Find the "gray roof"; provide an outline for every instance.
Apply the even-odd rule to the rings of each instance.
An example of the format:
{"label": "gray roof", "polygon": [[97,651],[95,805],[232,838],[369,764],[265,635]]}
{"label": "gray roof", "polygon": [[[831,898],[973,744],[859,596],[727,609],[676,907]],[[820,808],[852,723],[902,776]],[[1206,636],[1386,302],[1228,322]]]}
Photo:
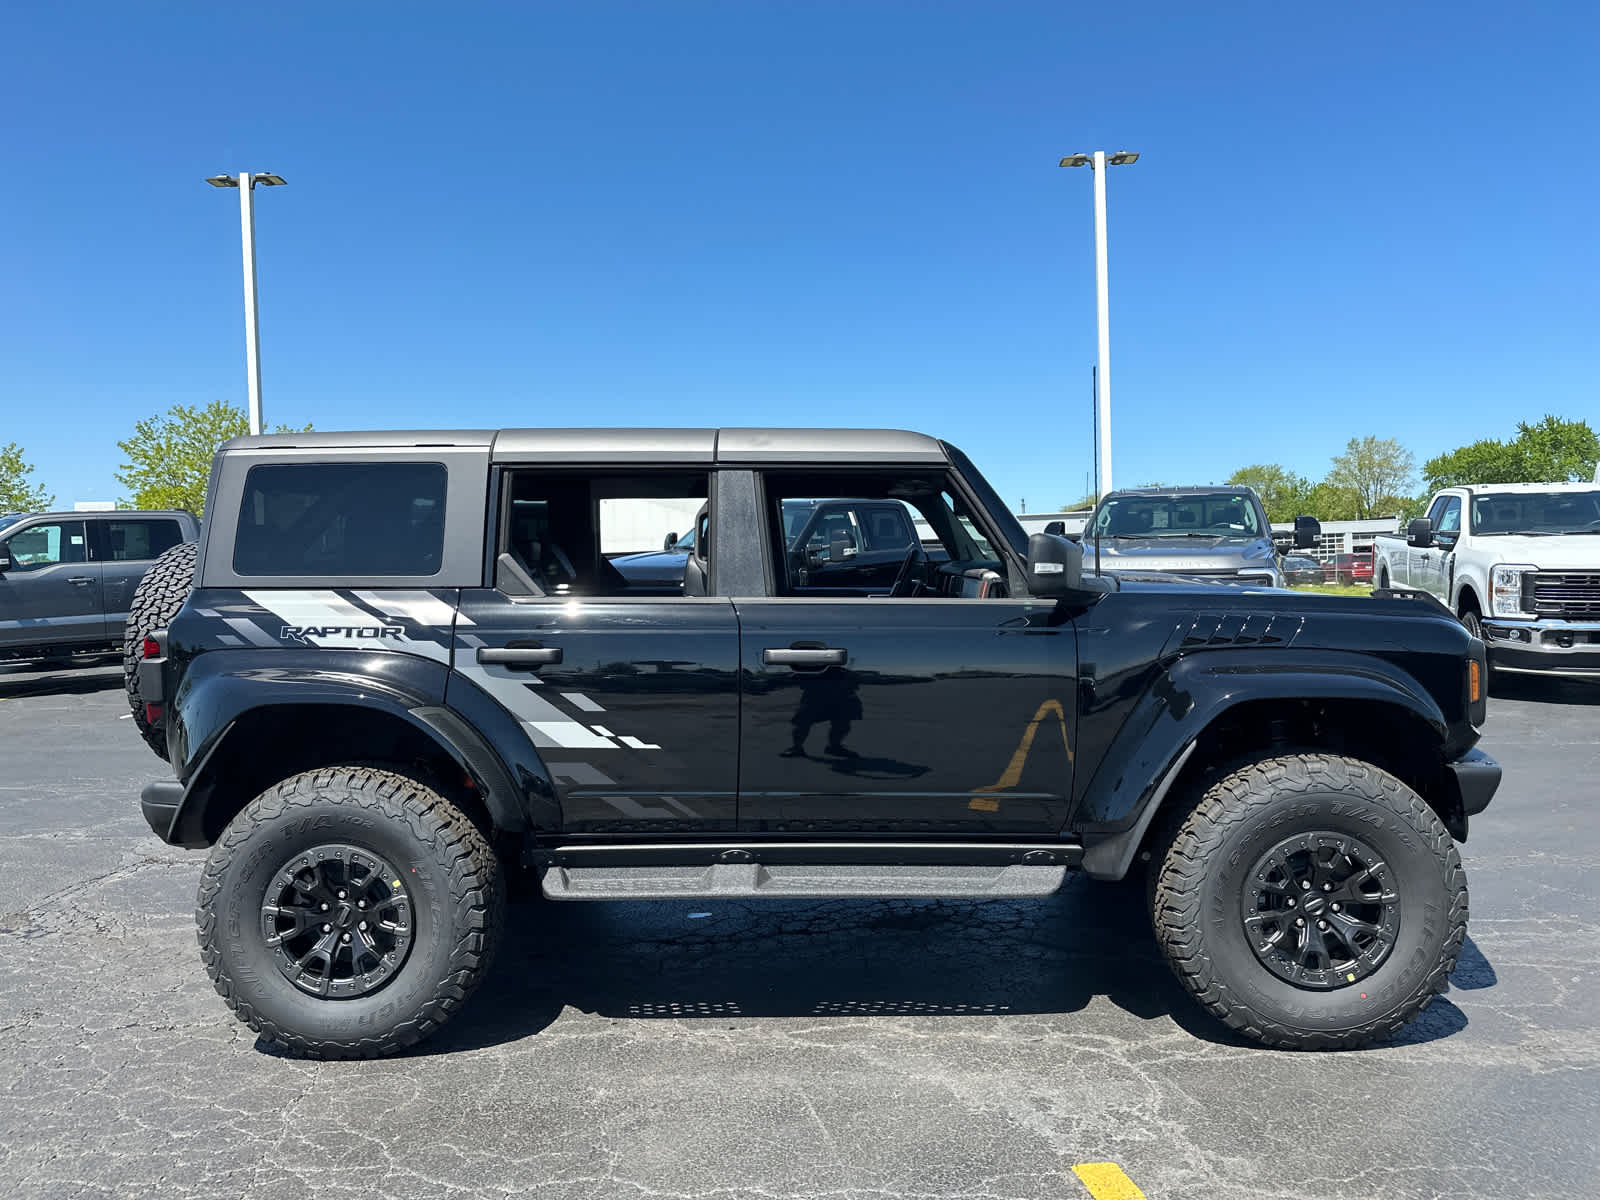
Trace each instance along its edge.
{"label": "gray roof", "polygon": [[629,461],[670,464],[873,463],[887,462],[940,464],[947,460],[942,444],[930,436],[901,430],[761,428],[550,428],[540,429],[286,433],[236,438],[225,444],[224,450],[252,448],[304,448],[308,449],[405,448],[424,446],[491,447],[494,461],[572,463]]}

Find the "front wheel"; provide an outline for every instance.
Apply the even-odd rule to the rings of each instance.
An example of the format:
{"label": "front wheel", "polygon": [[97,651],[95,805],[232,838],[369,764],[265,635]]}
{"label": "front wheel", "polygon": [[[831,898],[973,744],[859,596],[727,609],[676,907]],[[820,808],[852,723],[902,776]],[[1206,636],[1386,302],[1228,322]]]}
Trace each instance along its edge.
{"label": "front wheel", "polygon": [[1464,939],[1469,898],[1460,856],[1447,831],[1421,797],[1387,772],[1361,761],[1331,755],[1303,754],[1262,760],[1238,770],[1210,787],[1167,844],[1150,893],[1156,939],[1178,978],[1204,1006],[1227,1025],[1268,1046],[1291,1049],[1353,1048],[1383,1039],[1417,1017],[1446,985]]}
{"label": "front wheel", "polygon": [[364,767],[333,767],[295,775],[261,794],[236,817],[210,852],[200,884],[196,916],[202,957],[219,994],[249,1027],[292,1053],[318,1058],[374,1057],[395,1052],[431,1034],[459,1010],[486,972],[503,921],[504,887],[497,859],[483,835],[466,816],[432,790],[403,775]]}

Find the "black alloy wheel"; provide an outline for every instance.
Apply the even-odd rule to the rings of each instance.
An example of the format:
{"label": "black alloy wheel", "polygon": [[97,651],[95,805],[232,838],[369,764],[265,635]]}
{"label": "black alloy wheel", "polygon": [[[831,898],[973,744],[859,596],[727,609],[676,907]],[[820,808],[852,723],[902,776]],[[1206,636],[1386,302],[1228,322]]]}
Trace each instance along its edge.
{"label": "black alloy wheel", "polygon": [[1260,857],[1251,872],[1251,884],[1241,899],[1241,918],[1250,943],[1260,961],[1278,977],[1300,987],[1325,990],[1349,986],[1367,978],[1382,965],[1397,941],[1401,917],[1401,898],[1386,862],[1361,839],[1341,833],[1313,832],[1284,839]]}
{"label": "black alloy wheel", "polygon": [[381,988],[405,962],[413,937],[412,901],[399,873],[389,861],[360,847],[342,843],[317,845],[285,861],[269,882],[261,911],[262,935],[284,977],[304,992],[327,999],[365,996]]}

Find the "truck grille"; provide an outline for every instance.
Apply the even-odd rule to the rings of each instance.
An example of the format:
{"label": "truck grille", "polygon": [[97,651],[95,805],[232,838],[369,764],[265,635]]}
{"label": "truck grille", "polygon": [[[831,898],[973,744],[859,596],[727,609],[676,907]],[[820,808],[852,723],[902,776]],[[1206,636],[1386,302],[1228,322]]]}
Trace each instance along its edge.
{"label": "truck grille", "polygon": [[1575,620],[1600,620],[1600,573],[1562,573],[1540,572],[1525,576],[1523,609],[1540,615]]}

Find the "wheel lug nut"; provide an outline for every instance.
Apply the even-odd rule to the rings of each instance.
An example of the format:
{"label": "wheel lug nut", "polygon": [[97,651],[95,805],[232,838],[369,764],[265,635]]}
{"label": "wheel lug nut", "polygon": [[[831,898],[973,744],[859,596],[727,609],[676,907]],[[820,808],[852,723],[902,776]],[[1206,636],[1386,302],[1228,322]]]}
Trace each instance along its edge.
{"label": "wheel lug nut", "polygon": [[330,907],[328,903],[322,903],[320,906],[321,911],[328,911]]}
{"label": "wheel lug nut", "polygon": [[341,934],[341,942],[348,942],[351,940],[351,936],[348,932]]}
{"label": "wheel lug nut", "polygon": [[1322,886],[1322,891],[1327,892],[1333,890],[1333,884],[1326,882]]}
{"label": "wheel lug nut", "polygon": [[1309,890],[1311,885],[1310,885],[1309,881],[1301,880],[1301,886],[1302,890]]}
{"label": "wheel lug nut", "polygon": [[322,924],[322,930],[325,934],[332,931],[332,924]]}
{"label": "wheel lug nut", "polygon": [[1336,912],[1341,911],[1341,905],[1337,902],[1331,903],[1331,911]]}
{"label": "wheel lug nut", "polygon": [[365,921],[359,922],[358,928],[363,931],[367,930],[369,924]]}
{"label": "wheel lug nut", "polygon": [[339,890],[337,893],[337,898],[343,901],[346,897],[346,892],[343,890]]}
{"label": "wheel lug nut", "polygon": [[366,905],[365,900],[360,900],[357,905],[358,909],[365,909]]}
{"label": "wheel lug nut", "polygon": [[[1326,920],[1318,920],[1317,924],[1318,930],[1325,930],[1328,928],[1328,924]],[[346,935],[346,939],[348,940],[348,935]]]}
{"label": "wheel lug nut", "polygon": [[1297,917],[1294,924],[1298,927],[1303,927],[1306,923],[1304,917]]}
{"label": "wheel lug nut", "polygon": [[1292,908],[1296,907],[1296,901],[1293,897],[1287,898],[1287,907]]}

